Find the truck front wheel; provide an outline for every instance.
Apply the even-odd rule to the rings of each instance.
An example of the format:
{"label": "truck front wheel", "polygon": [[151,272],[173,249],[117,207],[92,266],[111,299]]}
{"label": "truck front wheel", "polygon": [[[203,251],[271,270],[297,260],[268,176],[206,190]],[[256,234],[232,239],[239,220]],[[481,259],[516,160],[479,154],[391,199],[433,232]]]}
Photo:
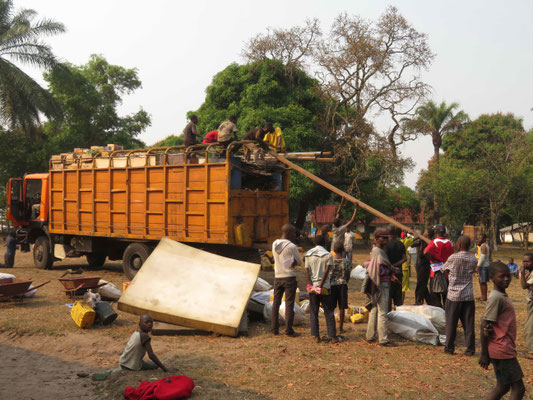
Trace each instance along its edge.
{"label": "truck front wheel", "polygon": [[133,243],[128,246],[124,252],[123,257],[123,270],[128,279],[132,280],[151,253],[151,249],[147,245],[140,243]]}
{"label": "truck front wheel", "polygon": [[51,253],[49,241],[48,237],[43,235],[38,237],[35,241],[33,252],[34,263],[37,268],[42,269],[51,269],[53,264],[53,257]]}

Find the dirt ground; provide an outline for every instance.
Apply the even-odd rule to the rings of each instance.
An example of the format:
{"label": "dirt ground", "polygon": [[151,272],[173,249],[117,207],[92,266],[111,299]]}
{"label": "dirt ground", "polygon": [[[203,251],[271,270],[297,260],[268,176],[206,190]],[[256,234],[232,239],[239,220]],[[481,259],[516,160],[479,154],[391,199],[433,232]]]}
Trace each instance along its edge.
{"label": "dirt ground", "polygon": [[[295,329],[302,334],[300,338],[273,337],[264,321],[251,321],[248,337],[232,338],[214,335],[168,337],[156,336],[152,341],[155,352],[165,364],[178,369],[177,373],[191,377],[196,382],[193,399],[322,399],[326,398],[375,399],[483,399],[495,381],[492,368],[485,372],[477,365],[477,357],[463,357],[464,344],[460,328],[455,356],[444,355],[443,348],[415,343],[394,337],[399,346],[394,348],[383,348],[363,342],[366,324],[349,324],[345,342],[339,345],[316,344],[310,339],[308,323]],[[87,267],[85,259],[74,259],[56,263],[51,272],[34,268],[31,253],[17,253],[14,269],[0,269],[21,278],[32,278],[35,283],[52,282],[38,290],[36,298],[0,302],[0,399],[120,399],[126,386],[136,386],[144,380],[156,380],[166,375],[161,371],[120,372],[104,382],[93,382],[87,377],[77,376],[115,367],[129,337],[137,327],[138,317],[119,311],[118,319],[110,326],[81,330],[73,323],[66,304],[71,302],[62,291],[63,287],[57,280],[67,268]],[[526,399],[533,399],[533,361],[526,359],[523,332],[526,305],[524,292],[514,280],[508,291],[517,312],[519,361],[525,374]],[[121,273],[121,263],[109,262],[101,269],[85,272],[85,275],[95,275],[112,282],[120,288],[127,278]],[[359,285],[353,279],[350,283],[350,304],[363,305],[363,295],[356,290]],[[493,256],[506,261],[509,256],[521,261],[520,250],[506,247]],[[413,304],[416,278],[413,273],[405,304]],[[368,256],[368,249],[359,248],[354,255],[354,263],[362,263]],[[484,303],[477,303],[476,317],[479,322],[484,309]],[[261,272],[262,277],[272,283],[273,273]],[[299,286],[304,289],[303,270],[299,270]],[[325,334],[325,323],[321,319],[321,329]],[[480,287],[475,283],[476,298]]]}

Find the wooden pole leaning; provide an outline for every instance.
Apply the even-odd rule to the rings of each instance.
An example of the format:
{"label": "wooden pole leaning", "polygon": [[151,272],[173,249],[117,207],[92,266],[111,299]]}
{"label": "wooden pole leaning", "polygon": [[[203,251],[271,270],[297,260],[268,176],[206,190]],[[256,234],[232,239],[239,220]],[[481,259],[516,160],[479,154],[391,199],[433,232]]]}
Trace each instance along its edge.
{"label": "wooden pole leaning", "polygon": [[429,239],[420,235],[412,229],[388,216],[370,206],[327,182],[313,174],[282,156],[271,150],[268,153],[277,159],[277,160],[298,172],[317,183],[323,186],[347,200],[355,204],[374,215],[383,219],[393,225],[403,230],[412,234],[417,238],[419,238],[429,244]]}

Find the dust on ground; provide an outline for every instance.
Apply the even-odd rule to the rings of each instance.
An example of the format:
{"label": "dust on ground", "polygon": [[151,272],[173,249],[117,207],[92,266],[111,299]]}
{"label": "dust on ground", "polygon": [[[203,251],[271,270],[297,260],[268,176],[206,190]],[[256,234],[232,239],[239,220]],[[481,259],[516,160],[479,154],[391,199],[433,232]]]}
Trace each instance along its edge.
{"label": "dust on ground", "polygon": [[[155,336],[152,341],[155,352],[165,364],[178,369],[177,373],[191,377],[196,382],[193,399],[321,399],[325,398],[416,399],[483,399],[495,382],[493,370],[484,371],[477,364],[477,357],[463,357],[464,345],[461,331],[458,335],[456,356],[445,355],[442,348],[415,343],[394,337],[399,346],[395,348],[383,348],[363,342],[366,324],[347,324],[346,342],[339,345],[315,344],[310,338],[308,324],[294,328],[303,335],[298,338],[270,335],[268,326],[263,321],[251,321],[248,337],[231,338],[215,335],[165,337]],[[32,278],[35,283],[52,280],[49,284],[38,290],[37,297],[20,301],[0,302],[0,399],[121,399],[126,386],[136,386],[142,381],[159,379],[167,375],[161,371],[120,372],[104,382],[92,382],[90,378],[77,376],[115,367],[129,337],[137,327],[139,317],[119,311],[118,319],[110,326],[81,330],[74,323],[65,304],[70,303],[58,279],[66,269],[88,268],[84,259],[71,259],[56,263],[51,271],[35,269],[30,253],[17,253],[15,269],[0,269],[21,278]],[[524,358],[523,324],[525,320],[525,293],[515,279],[508,290],[517,314],[519,359],[526,378],[526,399],[533,399],[533,362]],[[83,273],[102,277],[121,288],[126,279],[118,262],[108,262],[104,267]],[[362,305],[365,297],[357,291],[359,284],[352,280],[350,284],[350,304]],[[505,260],[510,256],[521,261],[520,249],[505,247],[493,257]],[[361,263],[368,258],[368,249],[359,247],[354,255],[355,264]],[[406,304],[413,304],[416,278],[413,271],[410,290],[406,297]],[[476,303],[476,317],[478,324],[484,309],[484,303]],[[260,276],[272,283],[274,273],[262,271]],[[303,269],[298,269],[300,290],[304,289]],[[475,283],[475,295],[479,297],[479,286]],[[325,323],[321,319],[321,331],[325,333]]]}

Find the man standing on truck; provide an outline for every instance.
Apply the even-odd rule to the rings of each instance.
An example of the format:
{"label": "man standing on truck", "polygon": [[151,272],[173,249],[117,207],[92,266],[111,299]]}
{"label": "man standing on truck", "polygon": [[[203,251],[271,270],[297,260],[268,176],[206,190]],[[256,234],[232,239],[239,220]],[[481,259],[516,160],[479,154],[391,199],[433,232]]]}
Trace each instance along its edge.
{"label": "man standing on truck", "polygon": [[296,237],[296,228],[290,224],[285,224],[282,228],[282,237],[273,242],[272,250],[275,264],[274,267],[275,272],[274,287],[274,296],[272,308],[272,332],[275,336],[279,334],[279,310],[283,295],[285,293],[285,319],[286,323],[285,330],[285,334],[290,337],[295,337],[300,336],[293,330],[294,310],[294,305],[297,286],[295,266],[303,264],[297,246],[292,242]]}
{"label": "man standing on truck", "polygon": [[196,125],[198,122],[198,118],[195,114],[190,117],[190,121],[186,126],[184,130],[184,144],[186,147],[194,145],[198,143],[196,139],[197,138],[201,140],[202,136],[197,133],[196,129]]}
{"label": "man standing on truck", "polygon": [[218,129],[218,142],[226,147],[234,140],[238,140],[237,135],[238,130],[236,126],[237,118],[235,115],[231,115],[228,120],[221,123]]}

